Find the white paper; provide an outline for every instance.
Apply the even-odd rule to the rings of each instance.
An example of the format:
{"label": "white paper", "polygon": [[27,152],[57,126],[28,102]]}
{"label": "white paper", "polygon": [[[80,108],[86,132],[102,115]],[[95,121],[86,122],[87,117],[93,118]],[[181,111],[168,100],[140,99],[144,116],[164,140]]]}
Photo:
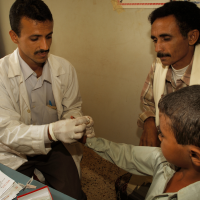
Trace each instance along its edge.
{"label": "white paper", "polygon": [[22,189],[22,187],[18,184],[15,182],[11,187],[11,188],[7,190],[4,194],[2,199],[0,200],[10,200],[14,199],[17,195]]}
{"label": "white paper", "polygon": [[14,199],[17,195],[22,189],[22,187],[16,183],[16,182],[1,171],[0,172],[0,200],[10,200]]}
{"label": "white paper", "polygon": [[10,188],[14,183],[15,181],[6,175],[1,171],[0,172],[0,198],[2,196],[4,192]]}

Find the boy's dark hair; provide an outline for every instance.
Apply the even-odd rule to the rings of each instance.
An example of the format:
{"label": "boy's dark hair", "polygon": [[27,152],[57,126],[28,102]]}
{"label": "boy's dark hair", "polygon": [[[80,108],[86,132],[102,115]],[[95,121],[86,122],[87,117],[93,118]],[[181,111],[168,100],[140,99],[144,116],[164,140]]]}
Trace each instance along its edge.
{"label": "boy's dark hair", "polygon": [[22,17],[26,17],[31,19],[43,22],[47,20],[52,21],[53,21],[53,18],[51,12],[46,4],[41,0],[16,0],[12,6],[11,7],[9,15],[11,28],[18,36],[19,37],[20,37],[21,27],[21,21]]}
{"label": "boy's dark hair", "polygon": [[172,121],[169,124],[174,134],[178,144],[185,145],[193,145],[199,147],[200,147],[200,85],[192,85],[194,86],[189,86],[181,89],[173,93],[171,93],[165,96],[160,100],[158,105],[159,109],[159,111],[168,117]]}
{"label": "boy's dark hair", "polygon": [[[164,6],[160,7],[156,9],[150,14],[148,19],[152,25],[156,19],[165,17],[171,15],[172,15],[175,17],[181,33],[183,37],[187,37],[189,31],[196,29],[200,32],[200,10],[195,3],[190,2],[186,1],[174,1],[166,3],[165,2]],[[196,44],[200,43],[200,36],[197,41]]]}

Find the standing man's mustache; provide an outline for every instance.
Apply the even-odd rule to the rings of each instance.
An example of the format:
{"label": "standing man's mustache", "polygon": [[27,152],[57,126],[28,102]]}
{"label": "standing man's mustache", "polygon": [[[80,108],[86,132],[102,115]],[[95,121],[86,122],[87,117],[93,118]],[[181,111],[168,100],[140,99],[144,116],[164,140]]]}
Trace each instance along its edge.
{"label": "standing man's mustache", "polygon": [[48,54],[49,50],[50,49],[46,50],[40,49],[42,50],[37,51],[34,53],[35,55],[39,53],[42,53],[47,52]]}
{"label": "standing man's mustache", "polygon": [[158,52],[157,55],[157,57],[161,58],[162,57],[170,57],[172,56],[168,53],[165,54],[165,53]]}

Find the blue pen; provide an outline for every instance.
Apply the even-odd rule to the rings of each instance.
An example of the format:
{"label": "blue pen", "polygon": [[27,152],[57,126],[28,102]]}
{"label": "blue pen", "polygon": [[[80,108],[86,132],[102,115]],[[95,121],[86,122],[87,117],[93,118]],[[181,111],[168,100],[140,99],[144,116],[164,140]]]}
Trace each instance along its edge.
{"label": "blue pen", "polygon": [[49,105],[52,106],[52,103],[49,99]]}

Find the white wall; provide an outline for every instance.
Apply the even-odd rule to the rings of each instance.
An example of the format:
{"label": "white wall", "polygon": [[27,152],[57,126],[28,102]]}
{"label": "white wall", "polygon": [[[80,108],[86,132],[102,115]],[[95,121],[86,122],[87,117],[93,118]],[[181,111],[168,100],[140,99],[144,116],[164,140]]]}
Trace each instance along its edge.
{"label": "white wall", "polygon": [[[138,116],[141,111],[140,99],[140,95],[143,85],[152,62],[155,56],[154,51],[153,44],[150,39],[150,24],[148,21],[148,16],[153,9],[125,9],[125,12],[118,14],[113,8],[110,0],[44,0],[52,12],[54,19],[54,31],[51,52],[52,53],[65,58],[73,64],[77,71],[83,102],[83,110],[84,114],[92,116],[95,121],[95,127],[96,135],[116,142],[131,143],[137,145],[142,131],[137,126],[137,120]],[[8,15],[10,7],[15,0],[0,0],[0,56],[10,53],[17,47],[11,41],[8,34],[10,28]]]}

